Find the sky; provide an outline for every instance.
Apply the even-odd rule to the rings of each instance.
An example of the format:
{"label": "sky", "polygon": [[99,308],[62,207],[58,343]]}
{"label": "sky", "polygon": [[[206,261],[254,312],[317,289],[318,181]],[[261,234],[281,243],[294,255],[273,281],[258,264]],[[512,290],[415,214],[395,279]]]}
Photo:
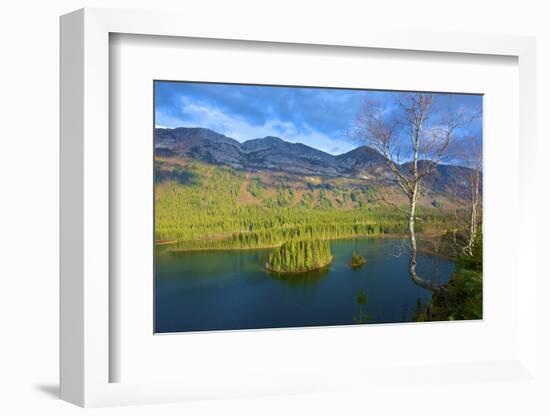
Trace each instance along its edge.
{"label": "sky", "polygon": [[[352,132],[361,107],[367,97],[383,104],[389,109],[395,108],[395,101],[403,92],[316,88],[181,82],[155,81],[155,127],[173,128],[178,127],[201,127],[210,129],[242,142],[247,140],[269,136],[276,136],[290,142],[302,143],[335,155],[347,152],[360,145],[353,137]],[[462,109],[472,113],[481,112],[482,100],[481,95],[438,94],[437,100],[440,106],[453,110]],[[458,132],[459,135],[473,134],[478,135],[481,141],[482,120],[478,119],[465,130]]]}

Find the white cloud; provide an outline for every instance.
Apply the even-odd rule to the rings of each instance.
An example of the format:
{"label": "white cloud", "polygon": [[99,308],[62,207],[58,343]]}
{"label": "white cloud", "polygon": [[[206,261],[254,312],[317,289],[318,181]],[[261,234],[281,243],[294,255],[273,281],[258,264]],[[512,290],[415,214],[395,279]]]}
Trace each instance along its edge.
{"label": "white cloud", "polygon": [[299,130],[293,122],[276,119],[271,119],[260,125],[251,124],[245,119],[237,115],[230,115],[214,107],[207,105],[182,97],[181,117],[167,116],[161,113],[157,113],[157,127],[161,125],[167,127],[201,127],[210,129],[242,142],[247,140],[269,136],[276,136],[290,142],[301,143],[334,154],[341,154],[356,147],[341,137],[330,137],[309,126],[303,126]]}

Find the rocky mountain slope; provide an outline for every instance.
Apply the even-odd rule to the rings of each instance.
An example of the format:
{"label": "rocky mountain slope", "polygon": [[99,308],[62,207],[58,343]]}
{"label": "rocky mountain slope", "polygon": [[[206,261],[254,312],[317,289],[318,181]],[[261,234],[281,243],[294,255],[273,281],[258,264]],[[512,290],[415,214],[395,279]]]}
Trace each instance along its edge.
{"label": "rocky mountain slope", "polygon": [[[267,137],[249,140],[241,143],[234,139],[205,128],[187,128],[182,127],[173,129],[155,128],[155,150],[157,155],[189,157],[209,163],[229,166],[236,169],[252,172],[275,171],[308,176],[358,178],[381,182],[396,181],[393,173],[389,170],[383,157],[379,152],[366,146],[362,146],[341,155],[332,155],[300,143],[291,143],[277,137]],[[426,187],[435,192],[447,192],[455,194],[463,194],[467,189],[468,168],[449,165],[439,165],[434,173],[424,179]],[[401,166],[404,172],[411,167],[406,163]]]}
{"label": "rocky mountain slope", "polygon": [[155,133],[155,146],[157,154],[186,156],[211,163],[226,165],[239,169],[251,171],[274,170],[303,175],[326,176],[336,177],[341,176],[350,177],[368,170],[385,169],[385,163],[383,157],[373,149],[363,146],[341,155],[335,156],[303,144],[287,142],[277,137],[267,137],[249,140],[243,143],[210,130],[202,128],[182,128],[168,129],[156,128]]}

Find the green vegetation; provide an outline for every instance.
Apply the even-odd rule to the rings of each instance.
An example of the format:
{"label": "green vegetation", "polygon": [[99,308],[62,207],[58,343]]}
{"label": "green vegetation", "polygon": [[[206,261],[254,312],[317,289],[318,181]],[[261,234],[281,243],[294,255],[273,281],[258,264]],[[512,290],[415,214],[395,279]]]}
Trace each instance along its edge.
{"label": "green vegetation", "polygon": [[358,268],[365,264],[366,264],[367,260],[361,255],[355,252],[353,252],[352,255],[352,259],[351,264],[352,268]]}
{"label": "green vegetation", "polygon": [[264,194],[265,188],[260,179],[259,176],[257,176],[251,180],[248,187],[248,192],[255,198],[261,198]]}
{"label": "green vegetation", "polygon": [[364,289],[360,289],[357,295],[356,300],[358,307],[358,315],[354,319],[355,323],[362,324],[367,323],[373,320],[371,316],[365,312],[365,308],[366,308],[368,303],[368,299],[366,293]]}
{"label": "green vegetation", "polygon": [[332,262],[333,258],[330,251],[330,246],[328,240],[309,240],[291,240],[284,243],[270,254],[269,258],[265,266],[270,271],[281,273],[299,273],[319,269],[327,266]]}
{"label": "green vegetation", "polygon": [[[399,208],[399,200],[395,198],[390,205],[380,202],[380,193],[384,191],[384,199],[392,199],[391,186],[378,189],[377,185],[354,179],[309,177],[272,172],[248,173],[184,158],[157,157],[155,161],[155,237],[157,244],[169,244],[169,251],[274,248],[265,266],[268,270],[283,273],[296,273],[323,268],[332,262],[329,239],[367,237],[382,237],[388,235],[407,235],[407,216]],[[421,250],[427,254],[447,257],[456,261],[456,269],[448,283],[434,291],[431,301],[426,305],[417,304],[416,319],[420,321],[432,320],[477,319],[482,318],[482,246],[481,235],[477,240],[472,255],[458,254],[463,238],[454,223],[458,210],[446,211],[440,202],[430,197],[417,208],[416,232],[420,234]],[[365,322],[370,318],[363,313],[367,298],[363,291],[357,298],[360,311],[357,322]],[[353,268],[361,267],[367,259],[354,252],[350,263]]]}
{"label": "green vegetation", "polygon": [[[397,209],[383,204],[368,203],[376,194],[376,188],[361,181],[334,179],[311,178],[270,174],[258,174],[247,178],[247,174],[227,167],[215,166],[193,160],[158,157],[155,163],[156,173],[155,200],[155,227],[156,241],[178,241],[171,246],[171,250],[243,249],[280,246],[283,242],[295,239],[331,239],[406,233],[406,216]],[[416,225],[418,231],[444,228],[447,220],[443,211],[425,207],[420,209],[418,214],[423,220]]]}
{"label": "green vegetation", "polygon": [[433,294],[432,299],[416,316],[417,321],[467,320],[482,318],[482,236],[480,235],[476,240],[472,256],[465,254],[461,254],[456,260],[456,269],[449,281]]}
{"label": "green vegetation", "polygon": [[473,246],[472,254],[471,256],[464,253],[457,257],[457,267],[461,269],[468,270],[472,270],[480,273],[482,272],[483,256],[483,240],[481,232],[477,237]]}

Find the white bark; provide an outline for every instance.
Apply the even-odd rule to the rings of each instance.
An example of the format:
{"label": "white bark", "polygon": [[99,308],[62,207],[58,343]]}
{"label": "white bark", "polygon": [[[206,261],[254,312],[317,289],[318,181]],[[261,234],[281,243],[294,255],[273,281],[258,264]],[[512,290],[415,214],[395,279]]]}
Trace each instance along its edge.
{"label": "white bark", "polygon": [[[407,94],[403,100],[398,102],[405,117],[399,121],[387,119],[385,112],[373,102],[366,101],[364,111],[358,115],[358,131],[363,139],[383,155],[387,165],[395,176],[398,186],[408,198],[409,202],[408,213],[408,227],[410,252],[409,273],[412,280],[420,286],[432,291],[437,290],[438,286],[419,276],[416,269],[417,263],[417,245],[415,228],[417,203],[420,194],[422,179],[434,171],[446,155],[455,130],[460,124],[459,118],[450,113],[439,128],[425,129],[425,123],[434,113],[432,106],[434,98],[431,94]],[[410,153],[412,157],[410,172],[406,173],[399,161],[399,156],[401,144],[395,133],[399,126],[407,126],[410,130]],[[472,216],[477,216],[477,212],[472,212]],[[422,166],[418,165],[422,157]]]}
{"label": "white bark", "polygon": [[468,255],[473,256],[473,250],[476,238],[477,238],[479,222],[478,216],[478,212],[480,204],[480,186],[481,172],[479,164],[470,172],[470,219],[468,239],[465,249],[465,251]]}

